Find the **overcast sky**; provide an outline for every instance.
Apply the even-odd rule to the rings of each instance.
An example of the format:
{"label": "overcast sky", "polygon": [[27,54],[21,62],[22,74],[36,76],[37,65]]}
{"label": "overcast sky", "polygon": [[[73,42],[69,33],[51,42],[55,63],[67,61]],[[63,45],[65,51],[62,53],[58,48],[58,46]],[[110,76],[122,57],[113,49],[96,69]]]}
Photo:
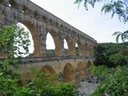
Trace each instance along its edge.
{"label": "overcast sky", "polygon": [[97,3],[94,9],[90,7],[88,11],[86,11],[82,3],[78,9],[78,5],[74,4],[74,1],[76,0],[30,0],[49,12],[60,18],[73,26],[78,29],[94,38],[98,43],[105,42],[115,42],[115,37],[112,36],[113,33],[117,31],[124,31],[128,29],[128,24],[124,24],[123,22],[120,22],[117,16],[113,16],[115,17],[112,19],[110,14],[105,15],[104,13],[101,13],[100,9],[102,4],[101,3]]}

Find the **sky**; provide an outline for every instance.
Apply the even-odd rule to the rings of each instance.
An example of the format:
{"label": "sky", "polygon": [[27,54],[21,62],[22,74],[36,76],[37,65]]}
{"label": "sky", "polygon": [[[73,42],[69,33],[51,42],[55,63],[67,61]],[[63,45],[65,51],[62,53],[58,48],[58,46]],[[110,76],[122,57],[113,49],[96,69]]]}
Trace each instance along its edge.
{"label": "sky", "polygon": [[78,29],[92,37],[99,43],[108,42],[115,42],[115,38],[112,34],[117,31],[124,31],[128,29],[128,24],[125,24],[119,20],[117,16],[114,16],[114,18],[111,18],[111,14],[103,14],[105,13],[101,12],[101,8],[102,4],[101,3],[97,3],[94,9],[89,6],[89,10],[87,12],[83,5],[82,2],[78,9],[78,5],[73,3],[76,0],[30,0],[49,12],[60,18],[73,26]]}

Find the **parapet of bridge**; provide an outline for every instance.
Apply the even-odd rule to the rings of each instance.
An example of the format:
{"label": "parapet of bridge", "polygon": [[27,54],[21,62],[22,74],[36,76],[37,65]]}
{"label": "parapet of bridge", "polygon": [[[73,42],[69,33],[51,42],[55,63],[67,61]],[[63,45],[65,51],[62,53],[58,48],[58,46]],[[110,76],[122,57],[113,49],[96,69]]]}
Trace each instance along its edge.
{"label": "parapet of bridge", "polygon": [[[0,27],[1,27],[5,25],[21,23],[25,25],[30,31],[34,42],[34,56],[32,60],[28,59],[25,59],[24,62],[27,63],[26,66],[35,66],[33,67],[40,66],[45,71],[53,73],[61,73],[61,78],[63,73],[64,75],[64,81],[70,81],[71,78],[75,78],[78,73],[82,76],[84,75],[87,64],[91,64],[94,60],[93,53],[97,44],[96,40],[93,39],[93,38],[77,29],[72,26],[59,18],[48,12],[42,8],[32,2],[28,0],[0,0]],[[48,33],[50,33],[53,38],[55,45],[55,56],[53,57],[47,57],[46,41],[47,37],[46,39]],[[68,53],[65,57],[64,50],[64,40],[66,40],[68,47]],[[76,44],[78,45],[79,55],[80,56],[76,56]]]}

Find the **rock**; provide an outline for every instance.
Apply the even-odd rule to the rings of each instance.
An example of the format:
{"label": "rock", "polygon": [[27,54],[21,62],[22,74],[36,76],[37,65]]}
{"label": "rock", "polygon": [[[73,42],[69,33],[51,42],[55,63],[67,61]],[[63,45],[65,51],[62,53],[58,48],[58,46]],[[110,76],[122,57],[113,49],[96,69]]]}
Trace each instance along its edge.
{"label": "rock", "polygon": [[96,88],[99,84],[101,81],[99,78],[100,77],[94,76],[90,76],[89,78],[84,81],[82,81],[80,82],[80,86],[77,90],[78,95],[81,96],[89,96],[94,92]]}

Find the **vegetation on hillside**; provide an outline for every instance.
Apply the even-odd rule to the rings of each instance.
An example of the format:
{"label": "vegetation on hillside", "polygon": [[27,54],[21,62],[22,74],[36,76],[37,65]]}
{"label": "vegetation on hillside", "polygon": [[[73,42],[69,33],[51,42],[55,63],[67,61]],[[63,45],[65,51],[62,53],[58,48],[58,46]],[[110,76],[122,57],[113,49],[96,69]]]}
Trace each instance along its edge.
{"label": "vegetation on hillside", "polygon": [[92,96],[128,96],[128,53],[128,42],[123,42],[125,43],[103,43],[98,45],[96,50],[95,52],[95,56],[97,61],[96,66],[93,66],[91,67],[93,75],[100,77],[101,81],[102,81],[96,89]]}
{"label": "vegetation on hillside", "polygon": [[128,53],[127,55],[128,51],[128,42],[124,42],[126,43],[119,43],[121,44],[115,43],[102,43],[98,44],[97,48],[96,49],[94,54],[95,54],[96,61],[96,65],[105,65],[109,67],[113,67],[119,65],[124,65],[128,64]]}

